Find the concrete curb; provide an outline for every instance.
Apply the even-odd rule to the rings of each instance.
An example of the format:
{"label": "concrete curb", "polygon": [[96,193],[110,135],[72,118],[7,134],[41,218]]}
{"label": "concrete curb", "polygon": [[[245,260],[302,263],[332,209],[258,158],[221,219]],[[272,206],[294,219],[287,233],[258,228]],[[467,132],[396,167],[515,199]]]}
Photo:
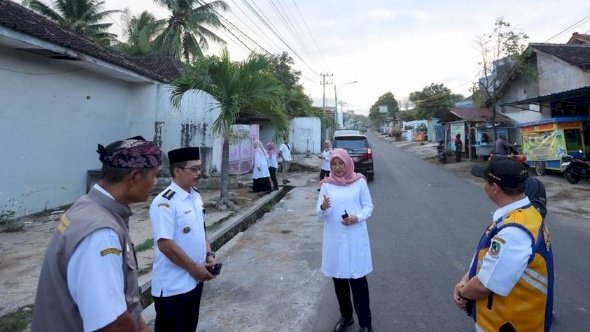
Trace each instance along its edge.
{"label": "concrete curb", "polygon": [[[229,219],[222,223],[221,227],[208,235],[208,237],[212,250],[216,251],[228,242],[240,232],[244,231],[258,220],[288,193],[294,187],[290,186],[283,186],[279,191],[274,191],[267,195],[256,201],[256,204],[248,208],[244,213]],[[151,273],[143,275],[139,277],[139,287],[142,298],[151,297],[150,291],[151,287]]]}

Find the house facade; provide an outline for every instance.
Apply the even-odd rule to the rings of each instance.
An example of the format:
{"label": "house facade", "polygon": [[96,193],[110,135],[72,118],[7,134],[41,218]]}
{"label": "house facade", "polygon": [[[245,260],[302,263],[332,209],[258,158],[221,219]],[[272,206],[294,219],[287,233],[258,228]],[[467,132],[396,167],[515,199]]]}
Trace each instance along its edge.
{"label": "house facade", "polygon": [[0,143],[2,154],[0,161],[0,210],[15,211],[18,216],[67,205],[86,192],[89,171],[101,167],[96,151],[98,143],[105,145],[116,140],[138,135],[155,142],[165,151],[182,146],[197,146],[205,148],[204,158],[210,155],[214,140],[210,125],[219,113],[214,109],[215,101],[207,94],[188,93],[184,96],[179,110],[170,105],[169,82],[180,75],[181,65],[176,59],[168,57],[148,57],[136,58],[125,56],[104,48],[49,21],[12,1],[0,0]]}

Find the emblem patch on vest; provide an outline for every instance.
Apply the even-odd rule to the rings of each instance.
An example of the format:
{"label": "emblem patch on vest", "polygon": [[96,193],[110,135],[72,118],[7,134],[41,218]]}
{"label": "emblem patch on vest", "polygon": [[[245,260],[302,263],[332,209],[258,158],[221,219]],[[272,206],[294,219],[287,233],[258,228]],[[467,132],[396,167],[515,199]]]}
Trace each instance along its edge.
{"label": "emblem patch on vest", "polygon": [[120,249],[114,248],[108,248],[100,251],[101,256],[105,256],[109,254],[113,254],[117,255],[121,254],[122,251]]}
{"label": "emblem patch on vest", "polygon": [[502,238],[494,237],[491,242],[491,244],[489,250],[489,255],[493,258],[498,258],[501,250],[502,246],[505,242]]}

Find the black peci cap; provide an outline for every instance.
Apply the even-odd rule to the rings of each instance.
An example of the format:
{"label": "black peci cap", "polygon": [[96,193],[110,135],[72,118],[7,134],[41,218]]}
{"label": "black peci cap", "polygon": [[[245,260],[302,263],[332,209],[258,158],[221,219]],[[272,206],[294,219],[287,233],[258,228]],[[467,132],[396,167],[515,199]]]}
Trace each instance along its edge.
{"label": "black peci cap", "polygon": [[199,147],[186,147],[169,151],[168,154],[169,163],[172,164],[192,160],[200,160]]}

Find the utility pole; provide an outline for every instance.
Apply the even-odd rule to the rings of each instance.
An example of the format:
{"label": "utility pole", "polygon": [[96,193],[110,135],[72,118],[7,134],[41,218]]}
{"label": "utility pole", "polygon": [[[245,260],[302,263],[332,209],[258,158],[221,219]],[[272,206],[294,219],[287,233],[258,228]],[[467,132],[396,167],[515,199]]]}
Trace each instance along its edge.
{"label": "utility pole", "polygon": [[326,82],[326,77],[331,77],[334,75],[332,74],[319,73],[322,77],[322,81],[319,83],[322,85],[323,89],[323,104],[322,111],[325,112],[325,86],[333,83],[331,82]]}
{"label": "utility pole", "polygon": [[[326,112],[325,107],[325,88],[326,84],[332,84],[332,82],[326,82],[326,76],[331,77],[334,75],[332,74],[319,73],[321,77],[322,75],[322,80],[320,83],[322,86],[323,91],[322,106],[322,110],[324,117]],[[332,128],[326,127],[325,138],[331,137],[333,133],[332,131],[330,134],[330,130],[334,130],[334,128]]]}

